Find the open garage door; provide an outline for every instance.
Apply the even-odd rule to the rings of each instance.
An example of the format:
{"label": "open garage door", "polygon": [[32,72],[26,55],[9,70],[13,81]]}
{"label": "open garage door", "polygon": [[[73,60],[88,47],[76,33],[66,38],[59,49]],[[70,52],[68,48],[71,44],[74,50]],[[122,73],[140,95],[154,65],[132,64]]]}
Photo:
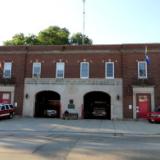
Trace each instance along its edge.
{"label": "open garage door", "polygon": [[95,92],[90,92],[85,95],[84,98],[84,118],[87,119],[111,119],[111,108],[110,110],[111,106],[110,107],[111,103],[111,99],[109,95],[107,93],[98,91],[93,91]]}
{"label": "open garage door", "polygon": [[60,116],[60,95],[58,93],[51,91],[44,91],[40,92],[36,94],[35,107],[35,112],[34,117],[52,117],[59,118]]}

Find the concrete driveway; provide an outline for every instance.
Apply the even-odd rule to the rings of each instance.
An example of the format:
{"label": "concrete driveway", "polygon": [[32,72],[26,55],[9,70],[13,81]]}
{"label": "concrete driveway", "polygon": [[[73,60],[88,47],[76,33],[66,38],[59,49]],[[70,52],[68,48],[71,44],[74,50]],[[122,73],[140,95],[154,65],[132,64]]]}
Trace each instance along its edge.
{"label": "concrete driveway", "polygon": [[109,120],[64,120],[60,119],[44,118],[32,118],[14,117],[13,119],[5,120],[0,120],[0,129],[1,133],[7,131],[15,131],[28,132],[26,131],[33,132],[59,132],[63,133],[64,132],[84,133],[88,133],[101,134],[99,133],[106,134],[131,134],[138,135],[136,134],[156,135],[160,135],[160,124],[152,124],[147,121],[140,121],[120,120],[113,121]]}

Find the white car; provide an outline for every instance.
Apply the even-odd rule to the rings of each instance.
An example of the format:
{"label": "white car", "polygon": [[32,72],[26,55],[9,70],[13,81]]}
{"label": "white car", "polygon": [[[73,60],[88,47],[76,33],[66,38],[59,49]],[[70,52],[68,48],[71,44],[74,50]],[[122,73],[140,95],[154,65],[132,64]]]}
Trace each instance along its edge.
{"label": "white car", "polygon": [[45,116],[50,117],[56,117],[57,113],[57,111],[53,109],[49,109],[45,110]]}

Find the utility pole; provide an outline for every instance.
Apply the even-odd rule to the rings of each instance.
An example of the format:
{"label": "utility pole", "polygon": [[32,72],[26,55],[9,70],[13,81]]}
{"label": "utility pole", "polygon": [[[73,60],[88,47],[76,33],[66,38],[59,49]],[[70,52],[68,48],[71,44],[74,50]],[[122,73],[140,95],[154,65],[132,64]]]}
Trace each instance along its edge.
{"label": "utility pole", "polygon": [[83,0],[83,27],[82,40],[82,45],[86,44],[85,43],[85,39],[84,41],[85,35],[85,0]]}

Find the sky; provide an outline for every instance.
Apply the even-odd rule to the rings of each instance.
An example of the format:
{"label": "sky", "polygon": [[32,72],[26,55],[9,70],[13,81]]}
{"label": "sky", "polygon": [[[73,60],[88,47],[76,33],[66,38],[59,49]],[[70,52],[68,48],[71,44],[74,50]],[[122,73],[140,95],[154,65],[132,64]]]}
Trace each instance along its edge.
{"label": "sky", "polygon": [[[86,35],[93,40],[93,44],[113,44],[136,43],[160,43],[160,0],[85,0],[85,35]],[[26,35],[33,34],[37,35],[41,31],[51,26],[58,26],[62,28],[64,27],[68,29],[71,34],[78,32],[83,32],[83,0],[0,0],[0,45],[3,45],[3,42],[12,38],[15,34],[19,33],[23,33]]]}

